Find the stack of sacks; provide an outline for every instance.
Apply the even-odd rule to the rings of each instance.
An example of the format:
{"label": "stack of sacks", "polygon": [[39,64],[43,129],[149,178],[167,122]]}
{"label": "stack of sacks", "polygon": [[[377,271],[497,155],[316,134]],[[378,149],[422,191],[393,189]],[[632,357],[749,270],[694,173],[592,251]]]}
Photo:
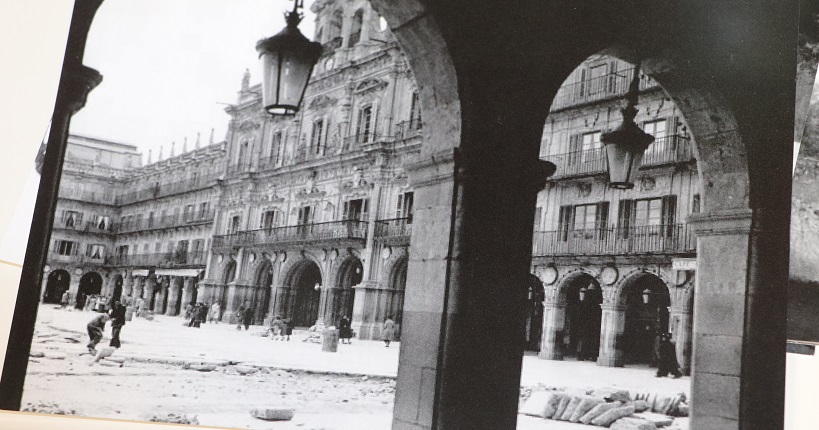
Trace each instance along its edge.
{"label": "stack of sacks", "polygon": [[635,399],[645,401],[651,412],[673,416],[677,416],[681,417],[688,416],[688,411],[687,396],[683,393],[679,393],[674,396],[666,396],[648,393],[635,394]]}
{"label": "stack of sacks", "polygon": [[671,424],[672,419],[649,413],[655,409],[672,410],[675,403],[679,405],[680,397],[684,400],[684,395],[671,398],[658,398],[654,396],[649,399],[631,399],[630,395],[621,391],[614,392],[594,390],[594,391],[573,393],[558,391],[533,391],[520,410],[521,414],[539,417],[545,419],[551,419],[604,427],[610,427],[617,430],[652,430]]}

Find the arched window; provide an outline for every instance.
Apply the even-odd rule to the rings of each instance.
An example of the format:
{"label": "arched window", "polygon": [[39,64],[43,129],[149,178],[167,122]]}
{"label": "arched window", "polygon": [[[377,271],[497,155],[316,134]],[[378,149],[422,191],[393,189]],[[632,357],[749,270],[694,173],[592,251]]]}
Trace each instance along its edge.
{"label": "arched window", "polygon": [[355,45],[360,41],[362,28],[363,18],[363,10],[359,8],[356,12],[353,18],[349,40],[348,47],[351,47]]}
{"label": "arched window", "polygon": [[341,9],[334,10],[334,12],[331,20],[328,25],[327,40],[328,42],[340,37],[342,33],[343,13]]}

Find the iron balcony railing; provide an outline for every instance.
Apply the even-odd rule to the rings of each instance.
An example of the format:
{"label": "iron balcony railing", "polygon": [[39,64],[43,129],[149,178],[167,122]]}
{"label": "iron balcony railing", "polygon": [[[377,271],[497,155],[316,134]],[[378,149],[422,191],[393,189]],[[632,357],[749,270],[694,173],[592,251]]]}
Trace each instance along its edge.
{"label": "iron balcony railing", "polygon": [[[624,96],[627,92],[634,73],[634,67],[601,76],[572,83],[561,86],[553,100],[550,110],[554,111],[574,106],[620,96]],[[659,87],[658,82],[646,75],[641,75],[639,85],[640,91]]]}
{"label": "iron balcony railing", "polygon": [[66,187],[67,188],[60,188],[58,192],[58,198],[74,200],[85,202],[109,205],[115,205],[117,201],[116,197],[113,193],[109,192],[94,191],[86,190],[80,191]]}
{"label": "iron balcony railing", "polygon": [[154,218],[142,218],[129,220],[121,222],[116,230],[117,233],[126,233],[147,230],[176,227],[208,223],[213,221],[216,212],[212,211],[203,212],[176,214],[172,214]]}
{"label": "iron balcony railing", "polygon": [[396,124],[396,140],[402,140],[411,138],[420,135],[421,131],[423,127],[423,122],[418,118],[413,118],[407,121],[403,121]]}
{"label": "iron balcony railing", "polygon": [[580,230],[539,231],[534,233],[533,242],[533,257],[564,256],[597,255],[679,254],[695,253],[696,249],[696,240],[692,230],[685,224],[670,224],[666,225],[639,226],[624,228],[615,227]]}
{"label": "iron balcony railing", "polygon": [[169,183],[156,183],[150,186],[144,187],[135,191],[123,194],[117,197],[116,202],[120,205],[130,204],[141,201],[148,200],[179,193],[212,186],[220,178],[221,174],[217,173],[205,174],[183,180]]}
{"label": "iron balcony railing", "polygon": [[206,253],[203,251],[193,251],[191,252],[171,252],[149,253],[125,255],[114,256],[109,259],[109,264],[120,267],[173,267],[199,265],[206,265]]}
{"label": "iron balcony railing", "polygon": [[375,223],[375,229],[374,234],[375,238],[406,238],[411,236],[412,228],[412,218],[393,218],[395,219],[377,220]]}
{"label": "iron balcony railing", "polygon": [[694,155],[690,139],[689,137],[680,135],[669,135],[655,140],[648,148],[644,154],[642,162],[642,166],[653,166],[666,164],[681,163],[689,162],[694,160]]}
{"label": "iron balcony railing", "polygon": [[[542,159],[554,163],[557,168],[552,178],[560,178],[601,174],[607,172],[607,162],[606,151],[604,147],[594,149],[569,152],[560,154],[543,156]],[[668,164],[689,162],[695,159],[689,137],[678,135],[670,135],[655,140],[648,148],[644,154],[641,166],[654,166]]]}
{"label": "iron balcony railing", "polygon": [[366,240],[367,221],[351,220],[338,221],[258,229],[239,232],[235,238],[230,235],[219,241],[227,240],[229,245],[267,245],[323,241],[343,239]]}

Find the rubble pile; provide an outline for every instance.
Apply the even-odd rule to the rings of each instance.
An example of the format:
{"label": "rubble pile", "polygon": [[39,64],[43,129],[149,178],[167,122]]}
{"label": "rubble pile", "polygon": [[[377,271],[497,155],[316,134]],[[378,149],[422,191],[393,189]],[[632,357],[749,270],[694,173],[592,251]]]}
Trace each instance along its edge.
{"label": "rubble pile", "polygon": [[171,413],[165,414],[159,414],[151,416],[148,420],[150,422],[159,422],[166,423],[179,424],[198,425],[199,422],[196,416],[190,417],[186,415],[182,415]]}
{"label": "rubble pile", "polygon": [[553,390],[535,389],[523,394],[526,398],[521,407],[519,413],[542,418],[610,428],[616,430],[654,430],[672,425],[674,416],[687,416],[688,408],[684,392],[671,397],[649,393],[632,394],[627,391],[615,389],[577,390]]}
{"label": "rubble pile", "polygon": [[25,407],[20,411],[25,412],[40,413],[62,415],[78,415],[77,411],[73,409],[64,409],[55,403],[51,402],[38,402],[36,403],[27,403]]}

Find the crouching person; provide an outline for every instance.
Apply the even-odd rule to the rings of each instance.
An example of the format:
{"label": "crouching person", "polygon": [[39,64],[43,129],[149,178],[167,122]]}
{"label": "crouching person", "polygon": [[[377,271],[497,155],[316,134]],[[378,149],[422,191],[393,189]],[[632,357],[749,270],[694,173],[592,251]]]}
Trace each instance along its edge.
{"label": "crouching person", "polygon": [[111,318],[108,314],[100,314],[92,319],[87,325],[87,329],[90,340],[87,346],[89,353],[96,356],[96,346],[102,339],[106,322]]}

